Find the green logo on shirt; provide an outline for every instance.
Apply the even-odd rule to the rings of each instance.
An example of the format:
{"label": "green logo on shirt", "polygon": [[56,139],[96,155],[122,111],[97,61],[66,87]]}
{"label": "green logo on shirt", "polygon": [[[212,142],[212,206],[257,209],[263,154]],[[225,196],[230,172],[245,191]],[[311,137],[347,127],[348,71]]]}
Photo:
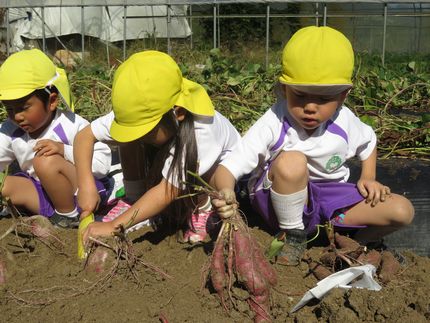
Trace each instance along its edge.
{"label": "green logo on shirt", "polygon": [[326,168],[326,170],[330,172],[336,169],[340,166],[342,165],[342,160],[339,156],[335,155],[328,160],[328,161],[325,168]]}

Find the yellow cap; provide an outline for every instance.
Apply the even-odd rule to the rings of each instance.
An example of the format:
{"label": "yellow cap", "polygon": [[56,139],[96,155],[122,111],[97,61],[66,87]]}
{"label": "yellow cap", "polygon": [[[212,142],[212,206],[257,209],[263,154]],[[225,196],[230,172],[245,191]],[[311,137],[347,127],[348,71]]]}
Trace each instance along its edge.
{"label": "yellow cap", "polygon": [[70,89],[66,74],[64,70],[56,67],[50,59],[41,51],[36,48],[31,50],[24,50],[13,54],[4,62],[0,68],[0,100],[14,100],[22,98],[28,95],[34,91],[40,89],[54,85],[58,89],[59,93],[63,98],[68,107],[73,110],[73,104],[71,96]]}
{"label": "yellow cap", "polygon": [[200,85],[184,78],[176,62],[167,54],[156,51],[144,51],[132,55],[117,70],[114,77],[112,91],[112,102],[115,118],[110,130],[112,138],[119,142],[129,142],[144,136],[158,124],[164,114],[175,106],[180,106],[194,114],[204,116],[214,116],[214,107],[205,89]]}
{"label": "yellow cap", "polygon": [[329,27],[320,27],[310,26],[298,30],[292,37],[286,45],[283,51],[282,62],[282,74],[278,80],[282,83],[292,85],[353,85],[351,80],[354,64],[354,53],[350,42],[341,32]]}

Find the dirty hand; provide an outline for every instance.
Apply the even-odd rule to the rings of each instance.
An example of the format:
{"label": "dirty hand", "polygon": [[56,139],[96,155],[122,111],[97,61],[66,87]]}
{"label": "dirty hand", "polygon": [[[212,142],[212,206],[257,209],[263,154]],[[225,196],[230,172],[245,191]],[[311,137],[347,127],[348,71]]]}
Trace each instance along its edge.
{"label": "dirty hand", "polygon": [[389,187],[382,184],[375,180],[360,179],[357,184],[358,189],[361,195],[366,199],[366,203],[370,203],[373,208],[377,203],[386,201],[387,196],[391,196],[391,192]]}
{"label": "dirty hand", "polygon": [[80,217],[81,220],[88,215],[98,209],[99,205],[101,201],[100,196],[95,186],[90,185],[78,190],[77,199],[78,204],[81,209],[82,209]]}
{"label": "dirty hand", "polygon": [[234,191],[230,189],[224,189],[220,191],[219,190],[220,199],[213,198],[212,200],[212,204],[221,218],[224,219],[230,218],[232,216],[237,212],[238,207],[238,203],[236,199],[236,196]]}
{"label": "dirty hand", "polygon": [[88,246],[90,242],[90,237],[94,238],[101,237],[108,237],[112,235],[112,232],[114,232],[115,228],[112,222],[94,222],[89,224],[87,228],[84,230],[82,235],[84,246]]}
{"label": "dirty hand", "polygon": [[34,145],[33,151],[35,151],[35,156],[49,156],[57,154],[64,156],[64,144],[61,142],[54,141],[49,139],[42,139],[38,141],[37,142],[35,146]]}

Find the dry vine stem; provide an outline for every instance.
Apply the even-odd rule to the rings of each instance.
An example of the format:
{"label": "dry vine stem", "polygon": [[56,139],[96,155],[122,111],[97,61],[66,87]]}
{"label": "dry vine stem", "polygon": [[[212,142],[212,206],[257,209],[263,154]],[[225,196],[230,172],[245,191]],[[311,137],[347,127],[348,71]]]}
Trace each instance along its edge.
{"label": "dry vine stem", "polygon": [[126,233],[126,226],[119,225],[112,234],[114,242],[112,246],[107,243],[91,237],[89,237],[90,242],[87,247],[88,249],[88,255],[85,262],[84,267],[89,268],[93,271],[98,272],[104,271],[103,268],[109,252],[112,250],[115,255],[115,261],[110,271],[113,275],[118,270],[122,260],[124,261],[128,270],[138,284],[140,284],[136,270],[136,265],[140,264],[147,268],[168,279],[172,279],[173,277],[154,265],[148,263],[143,261],[136,256],[134,252],[133,245]]}
{"label": "dry vine stem", "polygon": [[[248,293],[246,300],[255,314],[254,319],[255,322],[271,322],[270,309],[270,293],[271,287],[275,286],[277,282],[277,276],[275,271],[264,255],[256,240],[251,235],[248,227],[239,212],[235,212],[233,216],[227,219],[224,219],[210,259],[203,269],[203,287],[209,279],[219,296],[223,308],[228,312],[231,307],[237,308],[236,303],[236,299],[240,300],[243,298],[234,294],[234,287],[245,289]],[[203,186],[191,184],[191,187],[197,192],[189,195],[204,193],[213,198],[221,199],[217,192],[197,174],[188,172],[198,180]]]}

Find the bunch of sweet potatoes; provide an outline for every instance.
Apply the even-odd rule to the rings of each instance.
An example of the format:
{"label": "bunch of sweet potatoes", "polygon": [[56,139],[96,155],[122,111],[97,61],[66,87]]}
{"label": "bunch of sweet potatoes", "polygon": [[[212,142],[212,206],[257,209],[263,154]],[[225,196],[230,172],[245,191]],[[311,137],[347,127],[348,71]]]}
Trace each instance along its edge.
{"label": "bunch of sweet potatoes", "polygon": [[386,250],[382,251],[378,251],[374,249],[370,250],[360,244],[356,241],[348,237],[335,232],[333,235],[328,235],[330,242],[330,246],[323,251],[318,260],[308,258],[309,269],[319,281],[333,273],[351,266],[355,266],[367,264],[371,264],[376,267],[378,276],[381,282],[386,283],[393,279],[400,269],[400,263],[394,256],[392,252]]}
{"label": "bunch of sweet potatoes", "polygon": [[270,322],[270,293],[271,287],[275,286],[277,282],[277,274],[263,254],[258,244],[252,237],[248,228],[239,215],[233,218],[223,223],[221,230],[215,243],[210,262],[209,273],[211,283],[218,294],[222,304],[226,311],[230,310],[228,304],[235,305],[234,296],[232,290],[233,286],[246,289],[249,295],[247,301],[255,314],[254,322]]}

